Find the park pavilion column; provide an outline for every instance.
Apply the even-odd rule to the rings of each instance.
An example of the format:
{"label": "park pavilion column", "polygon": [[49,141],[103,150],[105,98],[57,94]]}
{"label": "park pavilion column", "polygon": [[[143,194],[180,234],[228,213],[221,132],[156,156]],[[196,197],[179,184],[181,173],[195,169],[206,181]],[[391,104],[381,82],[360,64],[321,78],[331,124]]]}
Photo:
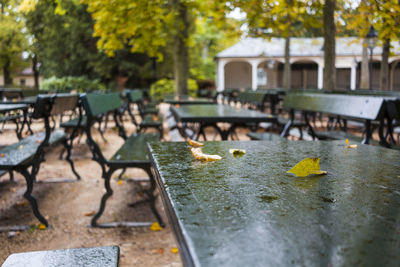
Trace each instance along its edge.
{"label": "park pavilion column", "polygon": [[356,74],[357,66],[357,62],[354,62],[351,67],[350,85],[350,89],[353,90],[357,89],[356,88]]}
{"label": "park pavilion column", "polygon": [[226,63],[228,63],[229,62],[225,59],[220,59],[218,60],[217,71],[217,91],[220,92],[224,90],[225,88],[225,71],[224,73]]}
{"label": "park pavilion column", "polygon": [[257,72],[259,61],[257,60],[251,60],[249,63],[251,64],[252,70],[252,90],[256,90],[258,86],[257,83]]}
{"label": "park pavilion column", "polygon": [[318,65],[318,81],[317,83],[318,89],[323,89],[323,74],[324,64],[321,62],[319,62]]}

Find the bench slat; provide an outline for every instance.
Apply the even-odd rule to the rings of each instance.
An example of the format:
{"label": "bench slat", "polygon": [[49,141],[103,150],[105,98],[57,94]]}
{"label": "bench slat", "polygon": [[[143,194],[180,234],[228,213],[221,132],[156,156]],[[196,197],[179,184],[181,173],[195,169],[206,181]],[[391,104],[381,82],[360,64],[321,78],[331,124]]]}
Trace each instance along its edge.
{"label": "bench slat", "polygon": [[[16,143],[0,149],[0,166],[7,168],[17,166],[25,162],[34,156],[38,147],[45,137],[45,133],[43,132],[30,136]],[[49,145],[52,145],[61,141],[67,136],[63,130],[57,130],[52,133],[49,141]]]}
{"label": "bench slat", "polygon": [[159,133],[153,133],[151,134],[134,134],[129,137],[125,142],[121,148],[114,154],[110,160],[110,162],[128,162],[126,161],[133,162],[150,162],[148,155],[147,142],[155,141],[159,141]]}

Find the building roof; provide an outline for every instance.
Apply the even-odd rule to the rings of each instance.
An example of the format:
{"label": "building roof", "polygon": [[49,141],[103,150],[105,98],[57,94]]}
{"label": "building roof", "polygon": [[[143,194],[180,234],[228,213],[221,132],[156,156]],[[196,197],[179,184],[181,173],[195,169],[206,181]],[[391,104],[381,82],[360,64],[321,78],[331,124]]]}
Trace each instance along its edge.
{"label": "building roof", "polygon": [[[217,58],[246,57],[284,57],[285,38],[271,38],[270,40],[262,38],[245,38],[238,43],[217,54]],[[323,37],[317,38],[291,38],[290,51],[291,56],[323,56],[323,51],[322,49],[324,41]],[[361,56],[362,52],[362,39],[355,37],[341,37],[336,39],[336,55],[341,56],[352,56],[357,55]],[[391,51],[400,56],[400,46],[398,42],[392,42],[392,47]],[[381,54],[382,49],[378,42],[378,46],[373,50],[374,54]]]}

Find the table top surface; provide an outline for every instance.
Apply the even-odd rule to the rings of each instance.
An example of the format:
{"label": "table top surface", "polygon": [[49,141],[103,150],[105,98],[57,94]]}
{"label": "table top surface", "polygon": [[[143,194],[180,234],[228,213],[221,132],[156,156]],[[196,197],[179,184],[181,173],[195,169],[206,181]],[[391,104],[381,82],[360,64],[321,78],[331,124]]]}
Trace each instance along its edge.
{"label": "table top surface", "polygon": [[171,107],[171,110],[174,115],[177,116],[180,121],[185,122],[231,122],[235,123],[256,122],[272,122],[276,120],[276,117],[269,114],[262,113],[262,112],[244,109],[236,109],[231,106],[227,105],[215,104],[217,105],[187,105],[180,107]]}
{"label": "table top surface", "polygon": [[96,267],[100,266],[105,267],[117,267],[119,260],[119,247],[115,246],[108,246],[104,247],[82,248],[65,249],[61,250],[37,251],[11,254],[2,265],[2,267],[23,267],[25,266],[36,267],[71,266],[80,267]]}
{"label": "table top surface", "polygon": [[165,96],[163,102],[174,105],[180,104],[178,105],[199,104],[213,104],[216,102],[212,100],[207,98],[192,98],[188,96],[182,96],[178,98],[177,98],[173,96],[167,96],[166,98]]}
{"label": "table top surface", "polygon": [[6,112],[16,110],[26,109],[27,107],[27,105],[23,104],[1,104],[0,102],[0,112]]}
{"label": "table top surface", "polygon": [[[185,265],[207,266],[398,266],[400,259],[400,183],[400,152],[379,147],[360,145],[355,149],[347,148],[344,141],[316,142],[282,140],[277,142],[259,141],[219,142],[205,142],[203,153],[222,155],[222,160],[214,162],[200,162],[194,160],[186,143],[150,143],[151,156],[156,172],[156,178],[175,234],[178,240]],[[328,175],[297,177],[286,172],[306,157],[320,157],[321,170],[327,171]],[[246,155],[234,158],[228,151],[232,148],[246,149]]]}

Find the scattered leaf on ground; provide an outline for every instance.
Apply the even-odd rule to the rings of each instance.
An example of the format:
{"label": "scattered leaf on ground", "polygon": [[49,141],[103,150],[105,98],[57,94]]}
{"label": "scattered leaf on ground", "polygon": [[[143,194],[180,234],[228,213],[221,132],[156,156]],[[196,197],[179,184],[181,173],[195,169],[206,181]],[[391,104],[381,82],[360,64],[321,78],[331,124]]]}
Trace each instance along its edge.
{"label": "scattered leaf on ground", "polygon": [[190,147],[191,151],[195,159],[197,159],[203,161],[218,161],[222,159],[223,158],[218,155],[212,155],[204,154],[200,148]]}
{"label": "scattered leaf on ground", "polygon": [[190,146],[195,147],[200,147],[204,146],[204,144],[190,139],[191,138],[188,138],[188,142]]}
{"label": "scattered leaf on ground", "polygon": [[117,184],[118,183],[120,185],[124,184],[123,183],[123,181],[122,180],[118,180]]}
{"label": "scattered leaf on ground", "polygon": [[348,148],[357,148],[357,144],[350,145],[349,141],[347,138],[345,141],[347,145]]}
{"label": "scattered leaf on ground", "polygon": [[27,206],[28,205],[28,201],[27,200],[23,200],[21,201],[16,203],[16,206],[23,207],[23,206]]}
{"label": "scattered leaf on ground", "polygon": [[25,146],[22,145],[18,146],[19,151],[20,150],[24,148],[23,147]]}
{"label": "scattered leaf on ground", "polygon": [[156,251],[161,255],[164,253],[164,249],[162,248],[160,248]]}
{"label": "scattered leaf on ground", "polygon": [[143,192],[139,191],[141,192],[138,192],[138,196],[143,197]]}
{"label": "scattered leaf on ground", "polygon": [[179,252],[179,249],[175,247],[171,249],[171,252],[175,254]]}
{"label": "scattered leaf on ground", "polygon": [[150,227],[150,230],[153,231],[161,231],[163,229],[159,224],[158,222],[154,222]]}
{"label": "scattered leaf on ground", "polygon": [[41,230],[45,230],[47,228],[46,225],[45,225],[41,223],[37,226],[37,229]]}
{"label": "scattered leaf on ground", "polygon": [[242,149],[229,149],[229,153],[230,153],[234,156],[243,156],[246,152],[246,150]]}
{"label": "scattered leaf on ground", "polygon": [[91,211],[83,214],[85,215],[83,216],[93,216],[95,213],[95,211]]}
{"label": "scattered leaf on ground", "polygon": [[323,174],[327,174],[327,171],[322,171],[320,170],[320,166],[319,164],[320,158],[306,158],[298,163],[292,168],[288,171],[286,172],[288,173],[292,173],[300,177],[305,177],[311,174],[315,174],[318,175]]}
{"label": "scattered leaf on ground", "polygon": [[16,188],[10,188],[10,192],[16,192]]}
{"label": "scattered leaf on ground", "polygon": [[4,158],[6,156],[4,155],[6,154],[2,153],[1,152],[0,157]]}

